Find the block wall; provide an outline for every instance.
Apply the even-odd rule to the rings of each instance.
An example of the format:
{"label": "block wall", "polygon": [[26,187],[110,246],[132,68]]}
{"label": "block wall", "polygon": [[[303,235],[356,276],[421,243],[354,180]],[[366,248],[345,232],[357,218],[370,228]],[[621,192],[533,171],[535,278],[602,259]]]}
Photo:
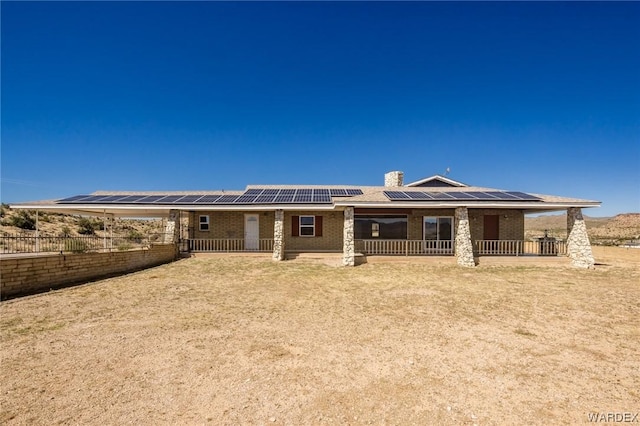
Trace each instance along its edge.
{"label": "block wall", "polygon": [[5,299],[10,297],[34,293],[72,284],[84,282],[108,276],[130,272],[170,262],[177,258],[177,248],[175,244],[162,244],[143,250],[122,251],[103,253],[84,253],[56,255],[41,255],[30,257],[4,257],[0,259],[0,298]]}

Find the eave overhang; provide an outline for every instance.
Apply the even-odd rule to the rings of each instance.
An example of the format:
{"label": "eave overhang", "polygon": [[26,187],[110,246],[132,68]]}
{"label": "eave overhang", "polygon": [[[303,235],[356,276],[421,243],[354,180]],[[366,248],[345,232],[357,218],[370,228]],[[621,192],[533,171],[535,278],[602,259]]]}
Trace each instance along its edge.
{"label": "eave overhang", "polygon": [[475,202],[471,201],[461,202],[450,201],[408,202],[358,202],[343,200],[328,204],[309,204],[217,205],[127,205],[104,204],[81,205],[37,203],[13,204],[10,208],[36,210],[44,212],[97,216],[106,215],[120,217],[166,217],[171,210],[190,211],[200,212],[205,211],[273,211],[277,210],[294,211],[322,211],[343,210],[347,207],[368,208],[403,209],[438,209],[464,207],[471,209],[513,209],[522,210],[526,213],[531,212],[548,212],[564,210],[570,207],[589,208],[600,206],[600,202],[594,201],[566,202],[546,202],[542,201],[528,202],[516,202],[512,201],[504,202]]}
{"label": "eave overhang", "polygon": [[588,208],[595,207],[599,207],[601,203],[596,201],[566,202],[546,202],[542,201],[528,202],[516,202],[512,201],[500,202],[476,202],[470,201],[462,202],[448,201],[440,202],[436,201],[422,202],[355,202],[335,202],[336,207],[344,207],[351,206],[361,208],[379,208],[418,209],[449,208],[466,207],[472,209],[513,209],[536,212],[565,210],[570,207]]}
{"label": "eave overhang", "polygon": [[101,204],[84,205],[80,204],[67,204],[30,203],[26,204],[13,204],[9,206],[13,209],[37,210],[43,212],[96,216],[109,215],[120,217],[165,217],[171,210],[188,211],[270,211],[281,210],[310,211],[337,210],[333,204],[269,204],[259,205],[255,204],[247,205],[238,204],[234,205],[157,205]]}

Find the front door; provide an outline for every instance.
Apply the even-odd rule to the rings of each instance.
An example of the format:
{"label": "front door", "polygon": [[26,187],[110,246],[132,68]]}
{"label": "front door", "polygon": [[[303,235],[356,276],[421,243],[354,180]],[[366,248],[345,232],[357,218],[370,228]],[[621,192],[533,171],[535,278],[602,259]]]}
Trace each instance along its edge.
{"label": "front door", "polygon": [[244,227],[245,233],[245,250],[259,250],[259,214],[245,214],[245,223]]}
{"label": "front door", "polygon": [[484,215],[484,223],[483,240],[499,240],[499,215]]}

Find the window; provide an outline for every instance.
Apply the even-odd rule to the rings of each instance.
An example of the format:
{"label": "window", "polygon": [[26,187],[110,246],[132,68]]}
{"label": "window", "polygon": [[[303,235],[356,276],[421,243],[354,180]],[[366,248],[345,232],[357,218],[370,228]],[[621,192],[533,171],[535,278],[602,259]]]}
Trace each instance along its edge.
{"label": "window", "polygon": [[429,217],[425,216],[423,219],[423,234],[424,238],[423,245],[425,253],[440,254],[453,254],[453,237],[454,231],[453,226],[454,222],[453,217]]}
{"label": "window", "polygon": [[366,215],[357,215],[355,218],[354,229],[355,239],[407,239],[407,215],[384,215],[380,216]]}
{"label": "window", "polygon": [[199,230],[202,231],[209,231],[209,216],[207,215],[200,215],[199,218]]}
{"label": "window", "polygon": [[302,236],[315,236],[315,216],[300,216],[300,225],[299,223],[300,228],[299,235]]}
{"label": "window", "polygon": [[304,236],[305,237],[322,237],[323,233],[323,216],[318,215],[318,216],[307,215],[303,216],[293,215],[291,218],[291,235],[294,237]]}
{"label": "window", "polygon": [[424,216],[424,240],[451,241],[453,236],[453,217],[428,217]]}

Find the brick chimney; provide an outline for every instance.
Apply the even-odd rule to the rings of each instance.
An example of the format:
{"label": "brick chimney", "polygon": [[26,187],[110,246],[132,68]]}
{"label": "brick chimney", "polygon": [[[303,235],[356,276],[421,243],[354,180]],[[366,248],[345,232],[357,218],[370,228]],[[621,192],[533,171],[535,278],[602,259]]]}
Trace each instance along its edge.
{"label": "brick chimney", "polygon": [[403,172],[401,171],[392,171],[385,174],[385,181],[384,186],[387,187],[399,187],[403,186]]}

